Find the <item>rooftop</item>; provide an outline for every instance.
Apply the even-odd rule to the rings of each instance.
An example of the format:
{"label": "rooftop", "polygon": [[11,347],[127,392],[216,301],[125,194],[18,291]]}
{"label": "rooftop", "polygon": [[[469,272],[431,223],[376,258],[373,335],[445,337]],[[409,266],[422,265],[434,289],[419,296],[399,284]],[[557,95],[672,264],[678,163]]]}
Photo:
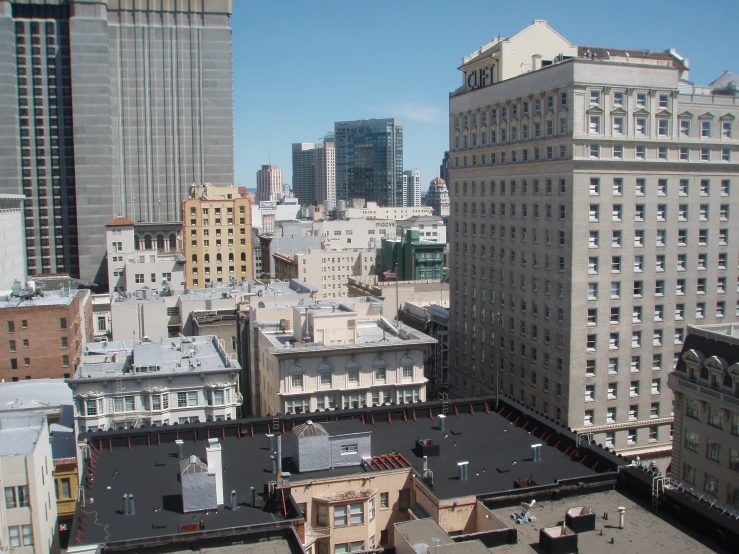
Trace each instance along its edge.
{"label": "rooftop", "polygon": [[38,414],[11,414],[7,413],[0,416],[0,456],[28,455],[34,451],[39,438],[45,424],[45,416]]}
{"label": "rooftop", "polygon": [[63,379],[34,379],[15,382],[6,382],[0,383],[0,411],[11,410],[23,410],[73,405],[72,391]]}
{"label": "rooftop", "polygon": [[[717,552],[726,552],[713,543],[663,514],[656,514],[639,501],[616,491],[606,491],[551,501],[547,496],[532,495],[526,502],[536,499],[536,504],[530,513],[538,519],[534,524],[517,525],[511,518],[512,512],[521,512],[520,505],[494,509],[494,514],[509,527],[515,527],[518,534],[517,544],[496,547],[493,552],[507,554],[527,554],[539,552],[539,530],[544,527],[554,527],[564,521],[566,512],[571,508],[583,506],[591,508],[596,515],[596,530],[578,534],[578,551],[596,554],[603,553],[628,552],[632,554],[676,553]],[[626,508],[624,529],[618,529],[618,507]],[[608,514],[608,520],[603,519],[604,514]]]}
{"label": "rooftop", "polygon": [[68,306],[73,300],[77,291],[68,289],[64,290],[45,291],[41,292],[38,288],[33,291],[26,288],[17,293],[15,292],[4,296],[0,296],[0,308],[29,308],[37,306]]}
{"label": "rooftop", "polygon": [[132,221],[124,217],[116,217],[105,224],[105,227],[131,226],[133,226],[136,224]]}
{"label": "rooftop", "polygon": [[87,343],[84,348],[82,361],[70,382],[82,379],[99,379],[106,380],[115,376],[124,376],[139,377],[143,374],[153,373],[160,374],[172,374],[194,372],[222,371],[231,368],[240,372],[239,364],[229,356],[219,342],[217,336],[207,336],[146,339],[139,341],[107,341]]}
{"label": "rooftop", "polygon": [[689,333],[716,340],[725,341],[731,344],[739,345],[739,323],[730,323],[726,324],[700,325],[689,325]]}

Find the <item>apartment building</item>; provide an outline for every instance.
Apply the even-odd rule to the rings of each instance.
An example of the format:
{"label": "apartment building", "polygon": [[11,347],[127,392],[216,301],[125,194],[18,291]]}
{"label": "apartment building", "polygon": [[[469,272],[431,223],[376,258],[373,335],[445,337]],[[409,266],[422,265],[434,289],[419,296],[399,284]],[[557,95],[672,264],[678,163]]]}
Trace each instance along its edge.
{"label": "apartment building", "polygon": [[108,274],[108,281],[111,291],[128,292],[140,290],[144,288],[156,290],[171,288],[181,288],[185,286],[182,222],[142,223],[136,224],[130,220],[119,216],[105,224]]}
{"label": "apartment building", "polygon": [[186,269],[185,280],[187,288],[197,288],[207,286],[211,283],[224,282],[233,280],[252,279],[254,274],[251,231],[251,201],[238,195],[238,188],[232,185],[220,187],[207,185],[202,187],[192,186],[190,198],[184,200],[184,233]]}
{"label": "apartment building", "polygon": [[420,171],[416,169],[403,171],[403,206],[421,206],[421,182]]}
{"label": "apartment building", "polygon": [[403,220],[415,216],[433,215],[433,208],[426,206],[382,206],[374,201],[366,201],[365,199],[355,198],[348,202],[346,210],[346,217],[352,219],[364,218],[371,219],[380,219]]}
{"label": "apartment building", "polygon": [[333,248],[358,248],[379,249],[383,238],[395,236],[396,230],[396,221],[389,219],[374,219],[357,218],[353,219],[328,219],[313,222],[309,231],[314,236],[323,236]]}
{"label": "apartment building", "polygon": [[[367,301],[306,303],[290,306],[266,308],[272,310],[261,316],[257,313],[251,319],[263,321],[254,338],[257,355],[254,361],[259,377],[259,414],[278,413],[300,413],[386,404],[420,402],[426,399],[425,365],[429,349],[436,340],[403,324],[397,328],[380,315],[381,303],[367,298]],[[268,323],[263,316],[269,316],[273,319]]]}
{"label": "apartment building", "polygon": [[39,414],[5,413],[0,416],[0,482],[3,488],[4,502],[0,502],[0,548],[19,554],[42,554],[59,552],[59,539],[57,531],[57,505],[51,499],[54,494],[53,464],[48,424],[45,415]]}
{"label": "apartment building", "polygon": [[414,216],[407,219],[398,221],[396,225],[397,236],[401,237],[408,230],[414,230],[419,231],[419,239],[425,242],[430,242],[446,244],[447,240],[447,228],[441,216],[432,215],[430,216]]}
{"label": "apartment building", "polygon": [[100,430],[132,428],[234,419],[242,399],[239,387],[241,368],[237,361],[225,351],[224,344],[214,336],[183,337],[145,339],[134,341],[105,341],[85,344],[83,360],[74,375],[66,380],[73,392],[75,404],[75,415],[80,432]]}
{"label": "apartment building", "polygon": [[79,365],[84,343],[92,340],[93,336],[91,294],[89,290],[39,291],[33,281],[29,281],[23,286],[17,281],[13,292],[0,301],[0,316],[5,322],[0,328],[0,342],[7,353],[0,358],[0,379],[11,381],[30,379],[69,377]]}
{"label": "apartment building", "polygon": [[735,510],[739,508],[739,324],[688,325],[688,331],[675,372],[669,374],[668,383],[674,395],[674,438],[671,467],[671,477],[701,495],[705,495],[727,509]]}
{"label": "apartment building", "polygon": [[275,275],[277,279],[285,281],[296,279],[309,283],[318,288],[316,299],[329,298],[341,298],[347,296],[349,279],[351,278],[370,283],[377,282],[377,254],[375,249],[352,248],[336,249],[325,249],[310,249],[306,252],[296,253],[291,256],[283,254],[273,254],[272,258],[275,265]]}
{"label": "apartment building", "polygon": [[513,37],[493,41],[462,60],[463,85],[450,95],[450,264],[452,353],[450,363],[452,384],[458,395],[492,394],[509,396],[613,449],[633,454],[671,449],[672,395],[665,381],[680,355],[688,323],[717,323],[738,313],[736,284],[739,243],[730,228],[730,214],[739,208],[732,186],[738,186],[737,95],[722,79],[705,88],[688,82],[689,61],[673,51],[658,52],[574,46],[540,20]]}

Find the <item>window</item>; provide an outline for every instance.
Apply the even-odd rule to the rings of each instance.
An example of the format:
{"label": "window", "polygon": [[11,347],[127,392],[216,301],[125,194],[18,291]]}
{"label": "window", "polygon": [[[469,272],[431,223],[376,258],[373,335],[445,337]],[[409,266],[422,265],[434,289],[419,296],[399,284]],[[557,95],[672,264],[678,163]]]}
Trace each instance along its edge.
{"label": "window", "polygon": [[691,124],[690,120],[682,119],[684,120],[680,120],[680,137],[682,138],[686,138],[690,136]]}
{"label": "window", "polygon": [[358,445],[356,444],[349,444],[347,445],[341,445],[340,450],[341,455],[345,455],[356,454],[358,453]]}
{"label": "window", "polygon": [[635,159],[640,160],[645,160],[646,158],[646,147],[642,145],[638,146],[636,146],[635,153]]}
{"label": "window", "polygon": [[594,411],[592,410],[586,410],[584,416],[584,425],[587,426],[592,426],[594,423]]}
{"label": "window", "polygon": [[385,492],[381,492],[383,493],[380,493],[380,508],[383,509],[388,509],[389,507],[389,493]]}
{"label": "window", "polygon": [[631,381],[630,386],[630,397],[635,397],[639,395],[639,382],[637,381]]}
{"label": "window", "polygon": [[684,463],[683,472],[683,480],[688,483],[695,485],[696,481],[696,468],[690,465],[691,464]]}
{"label": "window", "polygon": [[591,90],[590,93],[590,104],[593,105],[600,105],[601,99],[601,92],[598,90]]}
{"label": "window", "polygon": [[364,522],[364,507],[362,503],[355,503],[350,505],[350,523],[353,525],[360,524]]}
{"label": "window", "polygon": [[592,134],[596,134],[600,133],[600,116],[596,115],[591,115],[589,119],[589,132]]}
{"label": "window", "polygon": [[712,122],[708,120],[702,120],[700,123],[700,136],[703,138],[712,136],[711,135]]}
{"label": "window", "polygon": [[334,523],[334,527],[347,526],[347,504],[342,506],[338,506],[334,507],[334,517],[333,519]]}
{"label": "window", "polygon": [[[598,144],[591,144],[589,148],[589,152],[590,158],[600,158],[600,145]],[[550,148],[552,147],[548,147],[548,149]]]}
{"label": "window", "polygon": [[706,456],[709,459],[716,462],[720,462],[720,453],[721,447],[718,442],[709,440],[707,443]]}
{"label": "window", "polygon": [[624,118],[622,117],[614,117],[613,120],[613,134],[616,135],[622,135],[624,132]]}
{"label": "window", "polygon": [[714,407],[709,407],[709,416],[708,420],[708,424],[719,429],[723,429],[722,414],[722,409]]}
{"label": "window", "polygon": [[612,349],[618,349],[619,347],[619,333],[610,333],[609,336],[609,348]]}
{"label": "window", "polygon": [[667,119],[659,119],[658,122],[658,135],[664,137],[668,136],[669,134],[669,120]]}

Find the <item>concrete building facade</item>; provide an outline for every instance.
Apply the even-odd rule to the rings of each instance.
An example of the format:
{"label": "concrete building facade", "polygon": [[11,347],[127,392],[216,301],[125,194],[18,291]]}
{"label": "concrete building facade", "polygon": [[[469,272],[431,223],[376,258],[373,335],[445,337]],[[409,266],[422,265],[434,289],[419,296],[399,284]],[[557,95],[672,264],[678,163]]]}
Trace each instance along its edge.
{"label": "concrete building facade", "polygon": [[192,188],[190,197],[183,203],[186,216],[184,221],[185,263],[185,280],[187,288],[199,288],[214,283],[254,278],[251,229],[251,201],[240,196],[236,187],[230,185],[222,187],[209,186]]}
{"label": "concrete building facade", "polygon": [[332,136],[328,136],[320,143],[296,143],[292,145],[292,152],[293,180],[292,187],[293,193],[298,199],[301,205],[310,205],[328,200],[334,202],[336,198],[335,144]]}
{"label": "concrete building facade", "polygon": [[35,292],[30,288],[19,290],[18,295],[9,295],[0,305],[0,313],[5,322],[0,328],[0,342],[7,350],[0,360],[0,379],[11,381],[30,379],[67,377],[74,373],[80,361],[84,344],[93,339],[92,310],[90,290]]}
{"label": "concrete building facade", "polygon": [[447,222],[450,214],[450,201],[449,194],[446,183],[443,179],[437,177],[431,181],[426,198],[426,204],[433,208],[433,215],[441,217]]}
{"label": "concrete building facade", "polygon": [[739,242],[731,238],[729,216],[739,207],[730,187],[737,186],[739,146],[734,131],[738,97],[688,82],[688,61],[674,51],[654,52],[574,46],[541,21],[510,38],[495,40],[462,61],[463,85],[450,95],[450,265],[452,353],[450,362],[451,382],[457,394],[505,394],[617,451],[632,453],[664,451],[671,447],[672,395],[665,382],[679,355],[689,322],[716,323],[733,316],[737,306],[737,258]]}
{"label": "concrete building facade", "polygon": [[4,150],[0,191],[13,194],[23,193],[28,198],[25,221],[29,274],[65,272],[101,287],[106,287],[105,238],[99,231],[106,222],[118,215],[136,221],[181,221],[181,203],[191,183],[233,183],[232,101],[230,0],[209,0],[185,6],[170,2],[141,5],[114,0],[15,1],[0,1],[0,28],[7,47],[2,59],[4,90],[2,97]]}
{"label": "concrete building facade", "polygon": [[75,415],[80,432],[190,423],[200,421],[214,421],[234,419],[242,400],[239,390],[240,364],[225,351],[224,344],[214,336],[148,339],[133,341],[105,341],[85,344],[83,362],[67,381],[73,392],[75,403]]}
{"label": "concrete building facade", "polygon": [[181,288],[185,286],[185,261],[183,249],[182,226],[181,222],[171,223],[136,224],[128,219],[120,217],[110,221],[105,225],[107,254],[108,280],[111,291],[124,292],[132,292],[146,288],[156,290],[172,288]]}
{"label": "concrete building facade", "polygon": [[403,173],[404,201],[403,206],[421,206],[421,180],[420,171],[416,169],[402,171]]}
{"label": "concrete building facade", "polygon": [[57,529],[57,505],[51,499],[54,494],[53,463],[48,424],[44,415],[12,413],[5,412],[0,417],[0,481],[3,485],[4,501],[0,504],[0,541],[4,549],[20,554],[59,553],[59,545]]}
{"label": "concrete building facade", "polygon": [[426,398],[426,378],[424,370],[429,347],[436,341],[421,332],[401,325],[399,329],[380,316],[380,307],[378,302],[355,302],[351,307],[338,302],[334,305],[317,304],[275,309],[276,315],[285,315],[276,320],[274,325],[265,325],[257,332],[258,368],[260,375],[259,414],[297,413],[369,406],[395,402],[400,403],[423,402]]}
{"label": "concrete building facade", "polygon": [[309,283],[317,288],[316,298],[341,298],[347,296],[349,278],[370,284],[377,282],[377,251],[373,249],[352,248],[338,249],[311,249],[306,252],[292,254],[273,254],[272,258],[275,266],[275,277],[280,280],[287,281],[294,279]]}
{"label": "concrete building facade", "polygon": [[688,331],[676,369],[668,378],[668,384],[674,395],[674,437],[670,476],[687,487],[714,500],[722,506],[732,510],[739,509],[739,326],[733,323],[689,326]]}
{"label": "concrete building facade", "polygon": [[0,238],[1,242],[0,249],[0,291],[11,291],[14,279],[25,279],[28,274],[24,225],[24,195],[0,194]]}
{"label": "concrete building facade", "polygon": [[282,170],[277,166],[273,164],[264,165],[258,170],[256,174],[257,194],[256,198],[257,202],[270,201],[277,201],[282,197],[283,189],[283,179]]}
{"label": "concrete building facade", "polygon": [[364,198],[384,206],[403,206],[403,128],[401,120],[392,118],[339,122],[335,123],[336,173],[337,200],[348,200],[354,198]]}

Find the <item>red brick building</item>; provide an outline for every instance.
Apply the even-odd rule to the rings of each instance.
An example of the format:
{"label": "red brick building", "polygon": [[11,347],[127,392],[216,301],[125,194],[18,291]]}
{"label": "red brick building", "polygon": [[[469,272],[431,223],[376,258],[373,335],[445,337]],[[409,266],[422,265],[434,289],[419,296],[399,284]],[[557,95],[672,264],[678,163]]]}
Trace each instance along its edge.
{"label": "red brick building", "polygon": [[93,341],[92,306],[90,290],[45,292],[42,297],[24,293],[21,297],[10,296],[0,302],[0,353],[0,379],[8,381],[43,378],[63,378],[72,376],[80,362],[85,343]]}

